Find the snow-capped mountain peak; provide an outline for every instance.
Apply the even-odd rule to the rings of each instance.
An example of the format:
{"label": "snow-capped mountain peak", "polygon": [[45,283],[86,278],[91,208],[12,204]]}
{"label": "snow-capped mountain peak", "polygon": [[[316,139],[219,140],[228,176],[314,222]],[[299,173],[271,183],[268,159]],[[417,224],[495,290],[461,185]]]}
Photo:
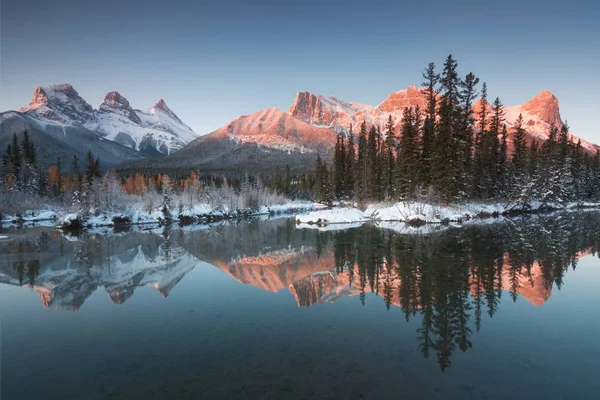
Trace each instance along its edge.
{"label": "snow-capped mountain peak", "polygon": [[152,114],[156,114],[157,112],[161,112],[167,115],[171,118],[178,122],[178,123],[183,124],[183,123],[175,113],[167,106],[165,101],[161,98],[160,98],[156,104],[151,108],[150,108],[148,112]]}
{"label": "snow-capped mountain peak", "polygon": [[31,116],[48,121],[63,124],[69,124],[76,123],[81,124],[87,120],[93,119],[93,109],[91,105],[86,102],[70,84],[66,83],[64,84],[45,86],[36,88],[30,104],[26,107],[19,109],[19,112],[26,113]]}
{"label": "snow-capped mountain peak", "polygon": [[111,91],[106,94],[104,100],[97,111],[87,103],[70,84],[62,84],[40,87],[36,88],[32,100],[28,106],[18,111],[33,119],[39,129],[49,132],[65,132],[66,127],[84,128],[97,134],[104,139],[110,140],[144,153],[153,155],[158,153],[170,154],[180,149],[199,136],[172,111],[168,108],[164,100],[160,99],[155,106],[146,111],[134,109],[126,98],[116,91]]}
{"label": "snow-capped mountain peak", "polygon": [[154,106],[153,108],[157,108],[162,110],[166,112],[170,112],[170,110],[167,106],[165,102],[161,97]]}
{"label": "snow-capped mountain peak", "polygon": [[99,110],[105,112],[114,112],[125,116],[133,122],[141,125],[141,121],[131,106],[128,100],[116,91],[112,91],[107,93],[102,104],[100,105]]}

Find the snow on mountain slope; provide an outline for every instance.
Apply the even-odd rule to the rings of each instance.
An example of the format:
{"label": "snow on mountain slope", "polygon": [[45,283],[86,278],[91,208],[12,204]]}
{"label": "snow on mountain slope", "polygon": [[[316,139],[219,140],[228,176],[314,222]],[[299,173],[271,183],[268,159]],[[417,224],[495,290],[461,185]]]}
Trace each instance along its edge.
{"label": "snow on mountain slope", "polygon": [[33,98],[28,106],[20,109],[19,111],[34,118],[50,123],[64,125],[83,124],[88,121],[94,119],[95,115],[92,106],[87,103],[70,84],[61,84],[42,87],[37,87],[34,92]]}
{"label": "snow on mountain slope", "polygon": [[354,102],[347,103],[332,96],[319,96],[306,92],[297,92],[296,99],[288,111],[291,115],[316,126],[325,126],[340,132],[346,132],[352,124],[355,133],[364,121],[369,127],[373,125],[384,127],[389,116],[392,115],[395,128],[399,128],[404,108],[418,105],[423,109],[426,104],[426,99],[421,90],[410,85],[407,89],[394,92],[385,100],[377,106],[366,105]]}
{"label": "snow on mountain slope", "polygon": [[155,106],[146,111],[134,110],[130,105],[128,100],[115,91],[108,92],[98,110],[94,110],[77,92],[70,84],[63,84],[36,88],[33,98],[29,105],[18,111],[36,120],[42,128],[46,126],[81,126],[96,133],[102,138],[113,141],[146,154],[170,154],[180,149],[199,136],[189,126],[182,122],[173,111],[168,108],[164,100],[160,99]]}
{"label": "snow on mountain slope", "polygon": [[[382,130],[391,114],[394,121],[395,133],[399,132],[403,110],[407,107],[419,106],[422,110],[426,108],[426,97],[418,87],[410,86],[406,89],[391,93],[388,98],[377,106],[362,105],[354,102],[347,103],[334,97],[330,97],[304,92],[299,92],[289,110],[291,115],[315,126],[328,127],[338,132],[347,131],[352,124],[355,133],[364,120],[368,126],[380,126]],[[524,104],[516,106],[509,106],[505,108],[506,116],[506,122],[509,128],[509,141],[512,128],[519,114],[523,115],[527,132],[531,136],[543,140],[547,139],[548,132],[552,123],[559,127],[563,127],[563,122],[560,116],[558,99],[548,90],[541,92]],[[591,152],[595,152],[600,146],[581,140],[583,147]],[[476,102],[472,109],[477,113],[481,107],[480,103]],[[574,142],[580,139],[576,136],[572,135]]]}
{"label": "snow on mountain slope", "polygon": [[330,129],[311,125],[276,108],[270,108],[249,115],[241,116],[209,135],[215,138],[227,138],[231,141],[238,143],[253,143],[263,147],[291,152],[312,153],[331,150],[335,144],[337,133]]}

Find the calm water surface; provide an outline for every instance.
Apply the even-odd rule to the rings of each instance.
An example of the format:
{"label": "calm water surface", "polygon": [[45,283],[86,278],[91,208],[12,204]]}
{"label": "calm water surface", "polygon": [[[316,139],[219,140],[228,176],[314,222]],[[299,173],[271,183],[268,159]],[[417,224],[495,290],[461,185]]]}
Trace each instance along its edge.
{"label": "calm water surface", "polygon": [[412,235],[371,225],[337,231],[298,229],[290,218],[205,227],[85,233],[73,238],[43,227],[8,232],[12,240],[0,242],[0,391],[1,399],[129,399],[133,398],[272,399],[502,398],[555,399],[594,398],[600,391],[600,219],[600,213],[573,213],[449,229],[426,234]]}

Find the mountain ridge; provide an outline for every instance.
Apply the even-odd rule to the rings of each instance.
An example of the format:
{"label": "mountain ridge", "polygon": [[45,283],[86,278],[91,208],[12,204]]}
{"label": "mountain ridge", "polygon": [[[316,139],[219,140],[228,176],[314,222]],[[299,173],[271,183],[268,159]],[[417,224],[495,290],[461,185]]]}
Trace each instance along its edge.
{"label": "mountain ridge", "polygon": [[[55,85],[41,86],[36,87],[32,99],[28,105],[17,110],[10,110],[0,114],[0,121],[3,125],[2,134],[13,134],[5,127],[10,126],[24,125],[22,129],[33,130],[46,133],[50,136],[84,153],[89,149],[96,152],[94,148],[79,140],[78,136],[89,136],[90,132],[95,133],[98,141],[110,141],[121,146],[131,149],[133,153],[124,158],[104,165],[110,167],[128,160],[155,155],[168,155],[182,148],[199,136],[178,117],[166,104],[162,98],[152,107],[147,110],[134,109],[126,98],[115,90],[108,92],[96,110],[68,83]],[[102,159],[110,160],[111,156],[100,149]],[[121,149],[113,152],[124,154],[132,153]],[[52,133],[63,130],[63,137]],[[67,131],[74,133],[67,138]],[[108,146],[114,148],[119,146]]]}

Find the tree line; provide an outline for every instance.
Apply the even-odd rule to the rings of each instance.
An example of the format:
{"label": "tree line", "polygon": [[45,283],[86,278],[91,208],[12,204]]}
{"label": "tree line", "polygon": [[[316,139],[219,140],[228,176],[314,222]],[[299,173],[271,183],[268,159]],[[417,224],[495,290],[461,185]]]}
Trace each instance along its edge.
{"label": "tree line", "polygon": [[[353,199],[359,202],[424,199],[457,202],[472,200],[513,202],[526,207],[536,200],[544,204],[563,204],[571,201],[600,200],[600,150],[594,156],[584,150],[580,141],[574,143],[567,123],[560,127],[550,125],[547,140],[541,141],[527,136],[524,117],[520,115],[510,130],[506,124],[505,109],[499,97],[489,103],[486,82],[479,93],[479,79],[472,72],[459,79],[457,62],[450,54],[444,63],[442,72],[438,74],[434,63],[430,63],[423,73],[422,91],[426,98],[426,106],[423,110],[418,106],[405,108],[398,133],[394,130],[395,124],[391,114],[383,128],[362,123],[356,139],[351,125],[347,134],[338,136],[331,167],[318,156],[316,163],[314,193],[319,200],[329,202],[335,199]],[[474,114],[473,105],[480,95],[479,110]]]}

